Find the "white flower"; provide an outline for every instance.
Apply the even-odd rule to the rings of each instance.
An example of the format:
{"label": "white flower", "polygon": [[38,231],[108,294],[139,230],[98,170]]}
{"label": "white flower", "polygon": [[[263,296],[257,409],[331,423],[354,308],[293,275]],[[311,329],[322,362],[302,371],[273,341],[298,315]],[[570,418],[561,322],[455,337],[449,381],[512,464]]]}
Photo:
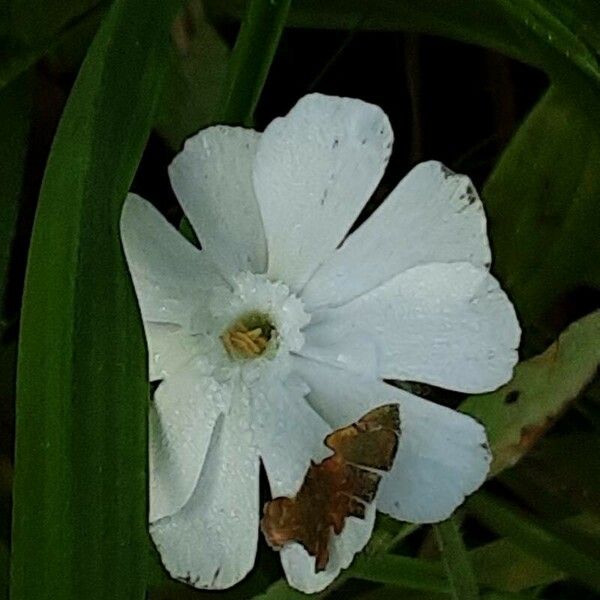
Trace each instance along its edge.
{"label": "white flower", "polygon": [[[510,378],[521,333],[512,305],[489,272],[490,254],[482,205],[469,180],[432,161],[416,166],[365,223],[345,238],[382,176],[392,147],[392,132],[386,115],[378,107],[353,99],[308,95],[285,117],[274,120],[263,133],[217,125],[189,139],[168,170],[173,188],[202,245],[202,252],[184,239],[149,203],[134,195],[128,197],[122,215],[122,239],[141,308],[149,348],[151,380],[160,380],[151,409],[150,476],[150,531],[169,573],[200,588],[222,589],[237,583],[253,567],[259,531],[259,460],[265,467],[272,496],[295,496],[309,463],[329,454],[322,441],[331,430],[349,424],[379,404],[398,402],[402,431],[393,470],[383,477],[376,508],[401,520],[423,523],[443,520],[484,481],[491,460],[483,427],[471,418],[419,398],[384,383],[385,378],[419,381],[466,393],[493,390]],[[298,543],[284,547],[280,556],[290,585],[307,592],[322,590],[347,565],[371,536],[375,511],[373,503],[364,521],[350,516],[342,533],[333,540],[327,570],[315,574],[314,561]]]}

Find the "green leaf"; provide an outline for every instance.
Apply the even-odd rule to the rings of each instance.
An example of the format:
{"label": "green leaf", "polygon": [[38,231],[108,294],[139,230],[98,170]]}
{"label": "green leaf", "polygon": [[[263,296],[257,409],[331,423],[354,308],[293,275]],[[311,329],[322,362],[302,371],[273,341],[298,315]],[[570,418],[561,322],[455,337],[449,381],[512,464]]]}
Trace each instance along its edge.
{"label": "green leaf", "polygon": [[600,590],[600,562],[571,545],[565,539],[533,517],[525,514],[505,501],[499,499],[483,491],[479,491],[466,502],[467,509],[480,521],[493,531],[504,536],[524,551],[542,560],[551,566],[566,573],[585,584],[596,590]]}
{"label": "green leaf", "polygon": [[[495,0],[495,4],[499,5],[513,20],[517,27],[527,33],[532,43],[539,44],[541,63],[551,75],[561,75],[573,68],[591,83],[596,92],[600,91],[600,65],[598,61],[597,36],[600,31],[600,11],[592,9],[593,3],[589,1],[569,0],[561,4],[553,0]],[[595,19],[589,20],[594,11]]]}
{"label": "green leaf", "polygon": [[219,97],[224,85],[228,62],[231,53],[229,47],[205,16],[201,0],[193,0],[186,5],[186,9],[176,19],[173,28],[174,51],[171,55],[171,59],[163,96],[158,112],[156,126],[158,131],[173,149],[179,150],[186,137],[215,122],[219,107]]}
{"label": "green leaf", "polygon": [[118,224],[123,201],[146,143],[166,64],[168,31],[177,1],[148,3],[143,0],[115,0],[88,53],[62,116],[45,172],[30,249],[22,312],[18,373],[11,593],[13,600],[132,599],[144,598],[147,539],[146,489],[147,421],[147,378],[142,326],[120,245]]}
{"label": "green leaf", "polygon": [[600,364],[600,310],[572,324],[545,352],[517,366],[512,380],[494,392],[470,397],[463,402],[460,409],[478,419],[485,425],[494,457],[490,473],[495,474],[516,463],[545,432],[595,374]]}
{"label": "green leaf", "polygon": [[453,600],[476,600],[480,597],[477,581],[455,517],[451,518],[433,526],[433,528],[442,559],[450,585]]}
{"label": "green leaf", "polygon": [[253,115],[282,33],[290,6],[292,0],[250,0],[233,51],[228,67],[226,79],[219,103],[220,108],[215,121],[230,124],[252,124]]}

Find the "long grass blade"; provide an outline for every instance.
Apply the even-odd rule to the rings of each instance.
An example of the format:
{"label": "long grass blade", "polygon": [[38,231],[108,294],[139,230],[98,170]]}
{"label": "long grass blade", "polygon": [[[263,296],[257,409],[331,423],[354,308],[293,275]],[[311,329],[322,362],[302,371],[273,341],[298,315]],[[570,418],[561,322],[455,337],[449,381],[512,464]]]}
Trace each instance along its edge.
{"label": "long grass blade", "polygon": [[229,63],[226,80],[221,99],[217,121],[230,124],[250,124],[279,42],[290,6],[292,0],[251,0],[248,5],[234,49]]}
{"label": "long grass blade", "polygon": [[451,517],[447,520],[433,526],[435,535],[442,559],[451,588],[453,600],[478,600],[479,596],[478,584],[455,517]]}
{"label": "long grass blade", "polygon": [[145,597],[147,530],[146,458],[147,454],[147,374],[141,323],[119,242],[118,227],[121,207],[148,137],[166,63],[169,26],[177,1],[148,3],[143,0],[115,0],[89,50],[62,116],[46,169],[30,248],[21,322],[18,374],[11,592],[13,600],[133,600]]}
{"label": "long grass blade", "polygon": [[486,492],[481,491],[469,499],[467,503],[467,509],[480,521],[492,530],[504,536],[528,553],[544,561],[594,589],[600,590],[600,562],[575,548],[565,540],[531,516],[525,514],[505,501],[499,499]]}

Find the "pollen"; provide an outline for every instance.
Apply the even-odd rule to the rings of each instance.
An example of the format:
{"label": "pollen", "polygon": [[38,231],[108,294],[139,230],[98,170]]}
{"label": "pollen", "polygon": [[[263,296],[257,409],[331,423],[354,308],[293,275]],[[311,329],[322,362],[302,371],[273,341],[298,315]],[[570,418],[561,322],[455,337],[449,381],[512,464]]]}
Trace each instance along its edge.
{"label": "pollen", "polygon": [[268,320],[263,315],[257,314],[249,314],[237,321],[222,334],[220,338],[229,355],[235,358],[249,359],[261,356],[267,349],[275,331],[273,327]]}

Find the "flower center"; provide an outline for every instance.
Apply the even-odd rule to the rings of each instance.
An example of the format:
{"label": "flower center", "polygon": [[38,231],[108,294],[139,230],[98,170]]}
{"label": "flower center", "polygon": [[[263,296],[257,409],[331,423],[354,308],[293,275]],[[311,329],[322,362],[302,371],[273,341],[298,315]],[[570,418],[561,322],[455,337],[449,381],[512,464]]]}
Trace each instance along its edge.
{"label": "flower center", "polygon": [[199,344],[203,343],[216,378],[223,381],[239,377],[248,385],[253,385],[262,378],[274,376],[285,377],[291,368],[290,354],[301,349],[304,343],[303,329],[310,320],[310,316],[304,309],[302,301],[283,283],[269,280],[266,275],[241,272],[234,275],[227,285],[214,286],[207,301],[200,303],[192,318],[192,329],[198,336]]}
{"label": "flower center", "polygon": [[251,312],[244,315],[238,319],[221,334],[220,338],[229,355],[234,358],[247,359],[256,358],[264,354],[268,348],[276,343],[277,331],[271,322],[268,316],[259,312]]}

